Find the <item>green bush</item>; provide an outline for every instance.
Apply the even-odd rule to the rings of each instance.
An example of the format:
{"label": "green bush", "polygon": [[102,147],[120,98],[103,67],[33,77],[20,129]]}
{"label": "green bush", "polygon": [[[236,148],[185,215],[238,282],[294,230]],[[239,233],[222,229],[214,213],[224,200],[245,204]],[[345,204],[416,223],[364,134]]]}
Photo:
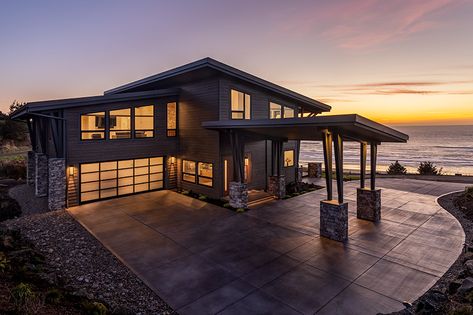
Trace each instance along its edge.
{"label": "green bush", "polygon": [[54,288],[47,291],[45,297],[45,301],[46,303],[56,305],[54,304],[59,304],[63,298],[64,297],[61,291],[55,288]]}
{"label": "green bush", "polygon": [[463,305],[458,307],[457,307],[453,310],[449,312],[449,315],[473,315],[473,310],[472,306],[467,305]]}
{"label": "green bush", "polygon": [[237,214],[238,213],[242,213],[245,212],[245,209],[243,208],[240,208],[236,209]]}
{"label": "green bush", "polygon": [[231,208],[231,207],[230,203],[226,202],[228,203],[223,204],[223,207],[229,209],[227,208]]}
{"label": "green bush", "polygon": [[0,252],[0,273],[4,273],[7,269],[9,267],[8,260],[4,252]]}
{"label": "green bush", "polygon": [[405,175],[407,174],[407,170],[402,164],[401,165],[397,159],[396,161],[389,166],[387,170],[387,174],[392,175]]}
{"label": "green bush", "polygon": [[30,284],[21,283],[14,287],[11,291],[11,297],[17,311],[22,314],[27,314],[34,313],[39,307],[39,301],[36,294],[35,294]]}
{"label": "green bush", "polygon": [[441,175],[443,168],[437,169],[433,162],[428,161],[426,162],[421,162],[418,168],[418,173],[421,175]]}
{"label": "green bush", "polygon": [[202,194],[200,194],[198,198],[199,200],[203,201],[207,200],[207,196],[206,196]]}
{"label": "green bush", "polygon": [[108,310],[106,306],[103,304],[99,302],[85,302],[84,304],[83,302],[83,307],[87,315],[103,315],[107,314]]}

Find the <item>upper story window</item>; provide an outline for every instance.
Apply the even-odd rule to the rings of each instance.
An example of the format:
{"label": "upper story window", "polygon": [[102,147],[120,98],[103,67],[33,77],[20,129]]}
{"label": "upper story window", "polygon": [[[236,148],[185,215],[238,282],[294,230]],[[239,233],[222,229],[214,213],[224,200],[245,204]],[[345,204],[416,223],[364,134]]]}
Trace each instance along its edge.
{"label": "upper story window", "polygon": [[167,103],[167,136],[170,137],[175,137],[177,134],[177,103],[175,102],[170,102],[172,103]]}
{"label": "upper story window", "polygon": [[109,138],[112,139],[131,139],[131,108],[125,108],[127,109],[111,110],[109,113],[109,129],[110,127]]}
{"label": "upper story window", "polygon": [[105,112],[97,112],[93,113],[87,113],[81,115],[81,140],[105,139]]}
{"label": "upper story window", "polygon": [[135,122],[135,138],[149,138],[154,136],[154,106],[152,105],[136,107],[135,108],[134,112],[135,116],[134,120]]}
{"label": "upper story window", "polygon": [[291,118],[295,117],[295,112],[293,108],[287,106],[283,106],[279,104],[272,102],[270,102],[269,110],[270,118],[271,119]]}
{"label": "upper story window", "polygon": [[231,89],[231,119],[251,119],[251,99],[250,95],[236,90]]}

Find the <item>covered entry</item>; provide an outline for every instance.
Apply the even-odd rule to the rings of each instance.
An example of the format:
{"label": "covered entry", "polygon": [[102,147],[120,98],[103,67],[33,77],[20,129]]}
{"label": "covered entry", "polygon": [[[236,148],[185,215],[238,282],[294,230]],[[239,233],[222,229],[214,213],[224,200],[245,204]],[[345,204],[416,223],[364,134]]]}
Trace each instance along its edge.
{"label": "covered entry", "polygon": [[[343,163],[343,141],[354,141],[360,143],[360,166],[361,174],[360,187],[357,192],[358,203],[357,208],[358,218],[374,221],[380,221],[381,193],[375,186],[376,172],[377,146],[383,142],[405,142],[409,139],[407,135],[388,127],[355,114],[300,118],[248,120],[232,120],[204,122],[203,127],[220,131],[229,136],[232,149],[234,183],[230,183],[230,203],[243,208],[248,199],[248,192],[244,180],[244,152],[245,142],[251,139],[262,139],[271,140],[272,144],[271,157],[272,172],[269,178],[269,190],[276,196],[280,197],[285,195],[285,179],[282,174],[282,143],[289,140],[309,140],[322,141],[326,179],[327,199],[321,202],[320,229],[321,235],[335,240],[344,241],[348,236],[348,204],[344,202]],[[365,188],[366,161],[368,144],[370,146],[371,166],[371,184],[369,188]],[[333,164],[335,164],[335,176],[337,187],[337,195],[334,199],[333,188]]]}
{"label": "covered entry", "polygon": [[164,157],[152,157],[150,158],[132,159],[80,164],[80,201],[84,202],[126,195],[141,192],[162,189],[164,186]]}

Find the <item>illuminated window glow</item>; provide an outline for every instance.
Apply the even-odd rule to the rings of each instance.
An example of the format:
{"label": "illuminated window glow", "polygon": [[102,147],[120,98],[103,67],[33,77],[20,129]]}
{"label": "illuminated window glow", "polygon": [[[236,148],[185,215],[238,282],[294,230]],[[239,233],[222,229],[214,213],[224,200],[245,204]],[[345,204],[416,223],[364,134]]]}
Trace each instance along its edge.
{"label": "illuminated window glow", "polygon": [[251,99],[250,95],[236,90],[231,89],[231,119],[251,119]]}

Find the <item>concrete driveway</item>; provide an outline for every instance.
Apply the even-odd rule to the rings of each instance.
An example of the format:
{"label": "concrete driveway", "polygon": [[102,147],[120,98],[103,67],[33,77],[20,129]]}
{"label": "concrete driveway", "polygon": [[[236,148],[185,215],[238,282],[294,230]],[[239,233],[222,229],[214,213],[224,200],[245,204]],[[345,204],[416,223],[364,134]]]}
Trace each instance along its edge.
{"label": "concrete driveway", "polygon": [[243,214],[239,214],[169,191],[154,192],[84,205],[68,209],[75,218],[162,298],[181,314],[373,314],[403,309],[401,301],[413,301],[437,281],[461,253],[464,234],[459,222],[436,203],[436,196],[465,187],[458,184],[404,180],[380,180],[378,185],[384,188],[382,194],[383,201],[382,222],[378,224],[356,219],[356,182],[348,183],[345,191],[349,206],[349,241],[345,245],[319,237],[319,203],[324,197],[324,190],[269,204]]}

